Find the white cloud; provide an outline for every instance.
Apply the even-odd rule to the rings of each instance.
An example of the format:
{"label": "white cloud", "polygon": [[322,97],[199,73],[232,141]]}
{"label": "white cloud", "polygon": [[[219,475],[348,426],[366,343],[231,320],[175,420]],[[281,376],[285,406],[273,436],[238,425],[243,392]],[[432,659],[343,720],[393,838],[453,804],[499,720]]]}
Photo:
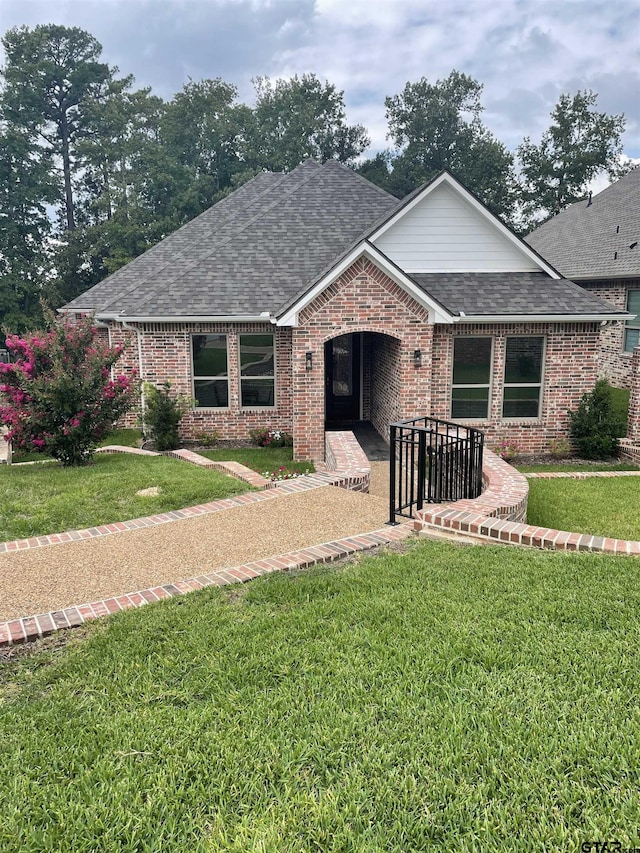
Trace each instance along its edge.
{"label": "white cloud", "polygon": [[273,77],[313,72],[345,91],[348,119],[367,126],[375,149],[387,147],[384,96],[399,93],[407,81],[444,79],[454,67],[484,83],[485,122],[499,139],[513,150],[526,134],[536,141],[549,123],[549,114],[561,93],[590,88],[599,93],[598,108],[608,113],[627,113],[626,151],[640,156],[640,56],[640,8],[636,0],[397,0],[92,0],[0,0],[0,31],[17,24],[56,23],[85,28],[103,43],[105,60],[120,67],[122,74],[135,73],[138,84],[152,86],[154,93],[167,98],[182,87],[188,78],[219,77],[238,85],[241,99],[252,99],[251,78],[261,74]]}

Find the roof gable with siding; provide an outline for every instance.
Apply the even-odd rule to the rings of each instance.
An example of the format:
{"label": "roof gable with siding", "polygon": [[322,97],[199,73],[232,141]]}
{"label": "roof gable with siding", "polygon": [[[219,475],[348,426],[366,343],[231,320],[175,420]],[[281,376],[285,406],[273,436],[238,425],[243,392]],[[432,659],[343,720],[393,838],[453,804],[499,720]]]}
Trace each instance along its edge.
{"label": "roof gable with siding", "polygon": [[456,272],[537,272],[541,270],[554,274],[552,270],[469,193],[448,174],[444,173],[419,193],[389,221],[371,235],[370,240],[382,252],[404,270],[413,273]]}

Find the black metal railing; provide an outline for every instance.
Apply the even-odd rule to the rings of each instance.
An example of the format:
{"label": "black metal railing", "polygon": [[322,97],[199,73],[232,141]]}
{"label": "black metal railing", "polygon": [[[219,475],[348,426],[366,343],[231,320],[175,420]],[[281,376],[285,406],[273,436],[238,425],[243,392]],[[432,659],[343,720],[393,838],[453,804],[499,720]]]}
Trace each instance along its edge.
{"label": "black metal railing", "polygon": [[389,523],[395,523],[396,516],[411,517],[427,503],[438,503],[478,497],[482,490],[482,468],[484,435],[480,430],[428,417],[422,417],[390,424],[390,514]]}

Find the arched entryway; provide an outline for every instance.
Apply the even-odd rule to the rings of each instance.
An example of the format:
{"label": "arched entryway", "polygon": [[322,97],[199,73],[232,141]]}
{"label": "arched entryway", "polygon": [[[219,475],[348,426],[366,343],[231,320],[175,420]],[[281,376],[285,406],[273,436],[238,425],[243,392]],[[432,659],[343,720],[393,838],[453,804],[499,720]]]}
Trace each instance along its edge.
{"label": "arched entryway", "polygon": [[325,342],[325,425],[327,429],[353,428],[360,424],[370,423],[378,434],[388,441],[389,424],[400,418],[401,376],[401,344],[399,340],[389,335],[374,332],[362,331],[337,336]]}

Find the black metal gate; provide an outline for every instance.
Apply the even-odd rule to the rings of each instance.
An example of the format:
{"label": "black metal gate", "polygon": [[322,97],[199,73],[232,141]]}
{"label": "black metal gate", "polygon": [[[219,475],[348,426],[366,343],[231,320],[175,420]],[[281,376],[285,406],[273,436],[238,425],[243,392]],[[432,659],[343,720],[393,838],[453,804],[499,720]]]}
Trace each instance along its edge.
{"label": "black metal gate", "polygon": [[482,490],[482,468],[484,435],[481,431],[454,423],[423,416],[390,425],[390,514],[389,523],[395,523],[396,516],[411,518],[426,503],[438,503],[478,497]]}

